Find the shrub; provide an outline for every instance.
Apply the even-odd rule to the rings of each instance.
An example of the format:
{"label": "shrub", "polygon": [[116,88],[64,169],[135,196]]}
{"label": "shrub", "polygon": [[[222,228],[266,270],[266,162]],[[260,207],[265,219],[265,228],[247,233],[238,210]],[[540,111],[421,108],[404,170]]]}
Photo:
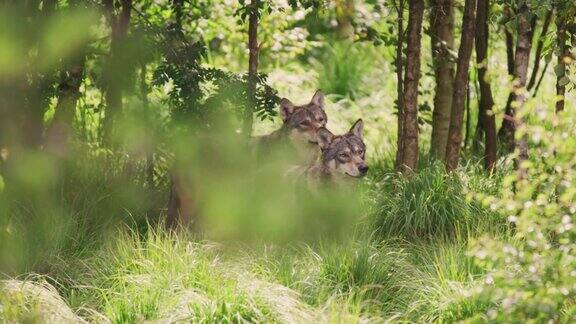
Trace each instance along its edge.
{"label": "shrub", "polygon": [[[522,124],[516,136],[526,136],[530,146],[530,159],[518,165],[525,170],[525,177],[518,177],[518,173],[512,173],[505,178],[502,194],[498,197],[477,193],[475,198],[508,216],[507,220],[515,226],[514,244],[502,239],[487,236],[473,241],[472,252],[476,263],[488,269],[489,280],[485,281],[479,292],[470,292],[496,305],[485,312],[476,315],[493,321],[542,322],[575,322],[574,305],[576,297],[576,229],[574,225],[576,212],[576,141],[573,135],[575,119],[573,110],[554,115],[542,109],[534,109],[533,102],[528,102],[519,118],[529,115],[536,116],[539,120]],[[551,126],[546,130],[546,122]]]}
{"label": "shrub", "polygon": [[488,186],[484,181],[470,180],[486,176],[478,170],[470,170],[474,172],[470,177],[463,172],[455,174],[446,174],[443,166],[439,163],[434,163],[416,173],[411,177],[400,177],[393,175],[382,177],[383,181],[374,185],[372,189],[372,206],[371,214],[378,237],[402,237],[410,241],[437,237],[446,239],[463,238],[488,230],[496,232],[500,230],[502,226],[498,216],[487,208],[483,208],[480,204],[467,198],[466,193],[470,190],[470,186],[479,186],[486,190]]}
{"label": "shrub", "polygon": [[406,304],[408,295],[411,288],[407,283],[413,270],[408,260],[408,254],[403,249],[387,243],[371,243],[365,239],[351,244],[323,246],[316,253],[309,247],[291,254],[281,253],[265,260],[263,271],[267,272],[268,276],[284,285],[301,293],[304,300],[310,305],[322,307],[328,304],[338,304],[349,309],[355,309],[358,314],[375,314],[379,316],[394,316]]}

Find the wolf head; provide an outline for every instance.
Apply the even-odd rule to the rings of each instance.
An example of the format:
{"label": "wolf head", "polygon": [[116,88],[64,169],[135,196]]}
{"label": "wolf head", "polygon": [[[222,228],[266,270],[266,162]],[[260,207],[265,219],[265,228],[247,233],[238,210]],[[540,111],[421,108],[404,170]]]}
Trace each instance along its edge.
{"label": "wolf head", "polygon": [[318,143],[317,134],[318,129],[326,126],[327,120],[327,116],[324,110],[324,95],[319,89],[311,99],[310,103],[299,106],[294,105],[291,101],[285,98],[282,99],[280,105],[280,114],[284,123],[283,127],[287,130],[290,138],[296,140],[307,141],[313,143]]}
{"label": "wolf head", "polygon": [[341,174],[354,177],[362,177],[367,173],[368,167],[365,161],[365,145],[363,141],[363,121],[359,118],[346,134],[337,136],[333,134],[326,128],[320,128],[317,135],[318,139],[318,143],[322,151],[322,162],[331,174]]}

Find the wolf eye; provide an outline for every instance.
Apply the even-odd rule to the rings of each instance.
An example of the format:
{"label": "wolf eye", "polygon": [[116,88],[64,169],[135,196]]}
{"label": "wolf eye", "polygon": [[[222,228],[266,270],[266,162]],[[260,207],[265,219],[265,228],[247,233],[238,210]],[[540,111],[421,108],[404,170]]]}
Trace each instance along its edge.
{"label": "wolf eye", "polygon": [[307,120],[306,120],[302,122],[301,121],[300,126],[307,127],[311,126],[311,122]]}
{"label": "wolf eye", "polygon": [[319,120],[317,121],[322,123],[326,120],[325,119],[324,117],[320,117],[316,120]]}
{"label": "wolf eye", "polygon": [[345,153],[341,153],[337,156],[342,159],[345,159],[349,156]]}

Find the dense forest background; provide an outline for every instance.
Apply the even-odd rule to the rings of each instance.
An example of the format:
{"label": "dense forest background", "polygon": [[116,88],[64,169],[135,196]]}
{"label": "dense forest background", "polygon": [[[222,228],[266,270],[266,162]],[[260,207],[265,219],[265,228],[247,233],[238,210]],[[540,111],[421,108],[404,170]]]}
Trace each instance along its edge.
{"label": "dense forest background", "polygon": [[[0,320],[11,322],[97,322],[136,323],[146,321],[241,322],[532,321],[570,322],[576,320],[576,127],[576,3],[571,0],[285,0],[38,0],[4,1],[0,1],[0,280]],[[274,176],[286,158],[283,151],[268,155],[265,167],[254,163],[247,144],[251,136],[267,134],[280,127],[279,104],[283,96],[298,104],[307,103],[318,88],[325,93],[329,129],[340,135],[356,120],[362,117],[370,172],[352,192],[331,192],[316,198],[303,187],[290,185]],[[202,230],[190,228],[175,232],[165,226],[168,199],[175,165],[188,171],[202,205]]]}

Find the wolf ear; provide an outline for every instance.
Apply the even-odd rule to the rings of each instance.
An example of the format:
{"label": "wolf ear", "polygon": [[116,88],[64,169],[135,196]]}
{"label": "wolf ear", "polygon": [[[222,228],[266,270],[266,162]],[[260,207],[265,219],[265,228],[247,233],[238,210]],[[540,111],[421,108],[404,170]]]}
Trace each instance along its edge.
{"label": "wolf ear", "polygon": [[349,131],[348,133],[356,136],[360,138],[361,140],[363,137],[363,121],[362,119],[358,119],[353,125]]}
{"label": "wolf ear", "polygon": [[285,121],[291,116],[294,111],[294,104],[289,100],[285,98],[282,98],[280,104],[280,114],[283,120],[284,121]]}
{"label": "wolf ear", "polygon": [[311,103],[315,105],[321,107],[319,108],[324,109],[324,102],[325,97],[324,93],[320,90],[317,90],[311,100]]}
{"label": "wolf ear", "polygon": [[334,135],[327,129],[323,127],[322,127],[318,129],[317,133],[318,143],[321,149],[324,149],[328,147],[331,143],[334,138]]}

